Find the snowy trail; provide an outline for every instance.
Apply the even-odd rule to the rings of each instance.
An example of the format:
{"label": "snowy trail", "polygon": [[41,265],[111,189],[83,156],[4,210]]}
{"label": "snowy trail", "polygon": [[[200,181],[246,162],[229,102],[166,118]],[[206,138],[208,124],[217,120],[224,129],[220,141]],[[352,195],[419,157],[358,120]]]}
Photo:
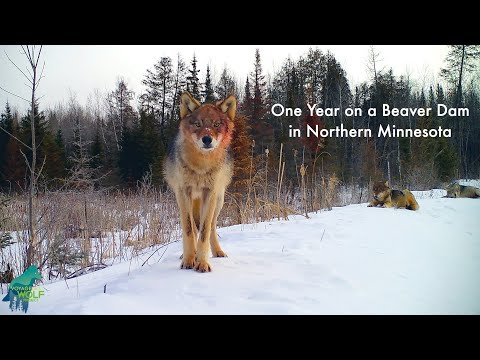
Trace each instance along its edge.
{"label": "snowy trail", "polygon": [[[219,229],[220,243],[230,257],[209,259],[214,271],[203,275],[192,270],[180,270],[181,243],[170,244],[161,260],[157,262],[164,249],[160,250],[144,267],[139,267],[149,254],[128,263],[123,263],[70,280],[44,285],[46,295],[29,307],[28,314],[480,314],[480,228],[479,223],[480,199],[419,198],[420,210],[416,212],[400,209],[367,208],[366,204],[352,205],[314,214],[308,219],[298,216],[289,220],[231,227]],[[5,303],[0,303],[0,314],[12,314]],[[103,293],[105,283],[108,291]]]}

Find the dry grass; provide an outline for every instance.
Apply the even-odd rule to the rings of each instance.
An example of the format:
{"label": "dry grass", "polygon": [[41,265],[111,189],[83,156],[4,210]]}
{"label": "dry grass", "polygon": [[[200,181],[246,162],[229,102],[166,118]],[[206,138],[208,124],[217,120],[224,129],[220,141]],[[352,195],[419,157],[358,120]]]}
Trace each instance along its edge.
{"label": "dry grass", "polygon": [[[153,247],[181,239],[177,205],[173,193],[157,191],[145,182],[132,192],[118,192],[97,191],[42,193],[35,198],[38,246],[35,250],[35,262],[49,278],[66,277],[70,273],[83,267],[108,262],[128,261],[137,255]],[[285,155],[280,151],[278,161],[268,166],[268,150],[261,159],[255,159],[258,171],[250,174],[246,191],[241,194],[226,193],[224,208],[219,216],[218,227],[239,224],[254,223],[279,219],[288,220],[290,215],[302,215],[308,217],[308,213],[343,205],[368,201],[370,187],[350,186],[341,183],[335,175],[326,176],[313,166],[295,162],[297,170],[297,179],[284,179]],[[16,275],[24,269],[28,239],[27,196],[19,195],[12,198],[6,209],[7,219],[3,228],[12,234],[17,243],[2,250],[0,260],[0,270],[10,263]]]}
{"label": "dry grass", "polygon": [[[163,193],[152,190],[143,193],[65,192],[39,194],[35,199],[35,205],[39,245],[35,250],[35,262],[52,276],[67,274],[68,268],[58,269],[56,262],[67,262],[71,260],[76,263],[72,268],[110,261],[120,261],[129,260],[132,256],[149,247],[172,241],[178,238],[177,209],[173,196],[169,193]],[[8,217],[4,225],[5,230],[10,232],[18,243],[2,250],[2,263],[10,263],[17,274],[24,266],[28,234],[24,229],[28,229],[27,210],[27,197],[17,196],[10,201],[6,210]],[[75,259],[65,258],[66,254],[76,254]],[[64,254],[62,259],[57,257],[59,253]]]}

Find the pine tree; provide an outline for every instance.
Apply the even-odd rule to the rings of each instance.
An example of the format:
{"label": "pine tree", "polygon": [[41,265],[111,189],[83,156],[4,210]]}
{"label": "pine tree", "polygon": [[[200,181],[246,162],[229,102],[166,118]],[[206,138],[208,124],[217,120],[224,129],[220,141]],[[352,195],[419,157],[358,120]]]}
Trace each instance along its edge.
{"label": "pine tree", "polygon": [[41,151],[44,155],[44,157],[39,159],[45,162],[44,168],[42,173],[43,177],[46,181],[46,185],[56,186],[59,185],[61,180],[63,180],[66,174],[65,163],[66,163],[64,149],[58,146],[56,137],[54,137],[52,133],[49,129],[45,135],[43,142],[41,145]]}
{"label": "pine tree", "polygon": [[140,177],[138,169],[139,165],[139,158],[140,158],[137,144],[135,142],[135,132],[132,128],[124,127],[123,131],[123,135],[121,143],[121,149],[118,156],[118,164],[120,171],[120,173],[125,183],[130,187],[134,187],[137,181]]}
{"label": "pine tree", "polygon": [[[44,185],[54,185],[59,183],[59,180],[64,178],[65,174],[65,156],[62,148],[59,147],[46,119],[44,111],[38,112],[39,103],[35,103],[35,115],[34,119],[35,123],[36,144],[37,148],[38,171],[41,170],[39,178],[45,181]],[[32,140],[31,129],[31,118],[29,109],[26,115],[21,119],[20,136],[25,144],[30,145]],[[30,165],[32,161],[32,153],[31,149],[23,149]],[[12,150],[16,145],[12,145]]]}
{"label": "pine tree", "polygon": [[14,243],[12,239],[11,235],[9,232],[5,231],[6,226],[5,225],[7,218],[3,214],[4,208],[6,208],[8,204],[9,199],[1,197],[0,198],[0,250],[2,250]]}
{"label": "pine tree", "polygon": [[252,135],[257,145],[261,145],[258,148],[261,154],[266,147],[271,147],[273,140],[273,127],[266,121],[265,116],[267,112],[266,97],[266,85],[265,76],[263,76],[260,56],[259,49],[256,49],[255,56],[254,69],[250,76],[253,89],[253,94],[251,112],[251,117],[250,121],[252,129]]}
{"label": "pine tree", "polygon": [[65,145],[63,137],[62,129],[58,129],[56,134],[55,137],[55,143],[58,149],[59,159],[59,161],[61,165],[65,170],[67,166],[67,164],[65,150]]}
{"label": "pine tree", "polygon": [[243,115],[237,115],[235,119],[235,125],[232,140],[232,144],[231,146],[234,158],[234,171],[232,185],[232,192],[238,196],[245,195],[249,186],[249,182],[255,173],[255,161],[251,158],[252,154],[252,138],[250,132],[250,128],[247,117]]}
{"label": "pine tree", "polygon": [[73,145],[73,154],[69,159],[72,166],[69,173],[69,185],[75,189],[84,191],[93,189],[95,180],[94,177],[94,171],[91,165],[92,161],[89,150],[92,142],[86,139],[85,130],[78,117],[75,119],[74,130],[73,128],[74,133],[72,145]]}
{"label": "pine tree", "polygon": [[455,86],[455,106],[458,107],[463,103],[463,82],[466,73],[474,71],[477,65],[477,61],[480,57],[480,45],[450,45],[450,50],[445,60],[447,62],[447,66],[441,70],[441,76]]}
{"label": "pine tree", "polygon": [[90,165],[97,173],[102,166],[102,161],[104,157],[103,151],[103,147],[99,131],[97,127],[90,151],[91,162]]}
{"label": "pine tree", "polygon": [[187,71],[189,72],[189,76],[187,76],[187,89],[195,99],[201,99],[200,96],[200,86],[198,74],[201,70],[197,70],[197,61],[195,53],[191,62],[191,68]]}
{"label": "pine tree", "polygon": [[223,70],[219,80],[216,87],[216,92],[219,98],[220,99],[224,99],[228,97],[229,95],[233,95],[237,97],[238,99],[238,93],[236,87],[235,81],[232,76],[231,76],[227,67],[226,66]]}
{"label": "pine tree", "polygon": [[208,65],[207,66],[206,77],[204,86],[205,86],[203,93],[204,102],[207,103],[213,103],[215,100],[215,96],[212,83],[211,80],[210,73],[210,69]]}
{"label": "pine tree", "polygon": [[180,101],[180,97],[186,86],[187,81],[186,80],[186,67],[185,63],[178,53],[177,58],[177,63],[176,70],[174,75],[173,88],[172,104],[170,112],[170,120],[166,130],[165,138],[167,139],[172,138],[172,134],[178,130],[179,115],[178,106]]}
{"label": "pine tree", "polygon": [[251,117],[252,115],[253,108],[251,92],[251,88],[249,80],[249,79],[248,75],[245,83],[244,96],[243,101],[240,106],[240,109],[245,116]]}
{"label": "pine tree", "polygon": [[265,102],[266,96],[266,84],[265,77],[262,72],[262,69],[260,56],[259,49],[256,49],[255,56],[254,70],[251,75],[253,82],[253,98],[252,102],[253,110],[252,116],[255,121],[262,121],[267,111]]}
{"label": "pine tree", "polygon": [[139,125],[136,131],[136,137],[138,145],[139,157],[139,168],[137,174],[137,180],[141,180],[144,175],[151,170],[152,172],[152,181],[154,185],[159,185],[163,177],[162,171],[163,165],[163,159],[167,146],[159,136],[156,130],[154,118],[150,114],[143,112],[140,113]]}
{"label": "pine tree", "polygon": [[[60,150],[55,142],[55,138],[50,130],[43,111],[38,111],[39,104],[36,102],[34,107],[35,111],[34,122],[35,120],[35,133],[37,152],[38,167],[37,172],[42,168],[41,177],[46,180],[63,178],[64,174],[64,164],[61,163],[59,154]],[[31,125],[31,110],[29,109],[26,115],[21,120],[21,124],[20,129],[22,141],[29,146],[32,142]],[[32,161],[32,153],[31,149],[25,149],[25,154],[30,165]]]}
{"label": "pine tree", "polygon": [[6,154],[7,145],[11,136],[13,129],[13,118],[10,107],[8,102],[7,102],[4,113],[1,114],[0,119],[0,187],[6,179],[5,178],[2,171],[5,167],[7,159],[7,152]]}
{"label": "pine tree", "polygon": [[[7,146],[5,152],[6,157],[6,161],[2,170],[4,178],[3,186],[8,189],[15,190],[19,190],[24,189],[24,184],[26,172],[26,166],[23,158],[20,151],[20,144],[13,137],[8,140]],[[18,127],[14,127],[13,135],[19,136],[17,128]]]}
{"label": "pine tree", "polygon": [[120,149],[120,145],[123,135],[122,131],[127,124],[135,117],[135,112],[130,104],[134,97],[133,91],[129,90],[126,82],[121,78],[117,80],[116,89],[108,94],[107,99],[108,108],[107,113],[107,122],[115,142],[117,151]]}
{"label": "pine tree", "polygon": [[431,85],[429,89],[429,94],[428,98],[429,106],[430,108],[435,109],[436,107],[436,101],[433,88],[433,85]]}

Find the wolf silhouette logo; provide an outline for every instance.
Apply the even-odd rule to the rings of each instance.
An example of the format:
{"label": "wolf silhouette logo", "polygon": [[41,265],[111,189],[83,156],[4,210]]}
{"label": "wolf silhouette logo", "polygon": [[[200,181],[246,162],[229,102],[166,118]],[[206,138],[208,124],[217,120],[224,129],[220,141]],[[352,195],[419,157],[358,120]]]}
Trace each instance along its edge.
{"label": "wolf silhouette logo", "polygon": [[17,310],[22,310],[26,313],[28,309],[29,299],[29,294],[31,294],[33,285],[36,280],[42,278],[36,266],[31,265],[23,274],[12,280],[9,287],[7,295],[3,298],[2,302],[10,302],[9,306],[12,311]]}

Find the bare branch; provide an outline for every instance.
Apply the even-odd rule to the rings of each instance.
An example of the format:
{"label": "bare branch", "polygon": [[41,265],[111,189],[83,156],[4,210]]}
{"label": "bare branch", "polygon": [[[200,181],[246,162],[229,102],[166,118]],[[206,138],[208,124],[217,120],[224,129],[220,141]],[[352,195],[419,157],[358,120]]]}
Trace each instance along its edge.
{"label": "bare branch", "polygon": [[164,247],[168,247],[171,244],[179,241],[181,240],[176,240],[172,241],[162,245],[158,248],[145,260],[141,266],[143,267],[154,254],[159,250]]}
{"label": "bare branch", "polygon": [[20,148],[20,151],[23,156],[25,160],[26,164],[30,171],[32,171],[31,167],[26,156],[22,150]]}
{"label": "bare branch", "polygon": [[16,140],[26,147],[30,150],[31,150],[31,147],[22,142],[22,141],[9,132],[7,130],[0,126],[0,129],[7,133],[9,135],[14,139]]}
{"label": "bare branch", "polygon": [[26,46],[26,51],[23,45],[21,45],[22,48],[29,62],[33,69],[34,66],[33,65],[32,56],[30,52],[30,50],[28,46]]}
{"label": "bare branch", "polygon": [[0,89],[8,93],[21,99],[27,102],[28,103],[30,103],[30,101],[23,98],[15,94],[8,91],[0,86]]}
{"label": "bare branch", "polygon": [[40,169],[37,176],[36,175],[36,180],[37,182],[43,170],[46,160],[46,154],[44,157],[44,160]]}
{"label": "bare branch", "polygon": [[26,69],[31,78],[33,78],[33,74],[31,74],[29,69],[26,65],[25,67]]}
{"label": "bare branch", "polygon": [[40,75],[38,80],[36,84],[35,83],[36,87],[38,87],[40,81],[43,77],[43,74],[45,66],[45,61],[44,61]]}
{"label": "bare branch", "polygon": [[40,47],[40,49],[38,53],[37,59],[35,65],[35,67],[37,67],[41,53],[43,46],[42,44]]}
{"label": "bare branch", "polygon": [[11,60],[6,51],[4,51],[5,54],[11,63],[19,70],[30,83],[32,83],[32,80]]}

